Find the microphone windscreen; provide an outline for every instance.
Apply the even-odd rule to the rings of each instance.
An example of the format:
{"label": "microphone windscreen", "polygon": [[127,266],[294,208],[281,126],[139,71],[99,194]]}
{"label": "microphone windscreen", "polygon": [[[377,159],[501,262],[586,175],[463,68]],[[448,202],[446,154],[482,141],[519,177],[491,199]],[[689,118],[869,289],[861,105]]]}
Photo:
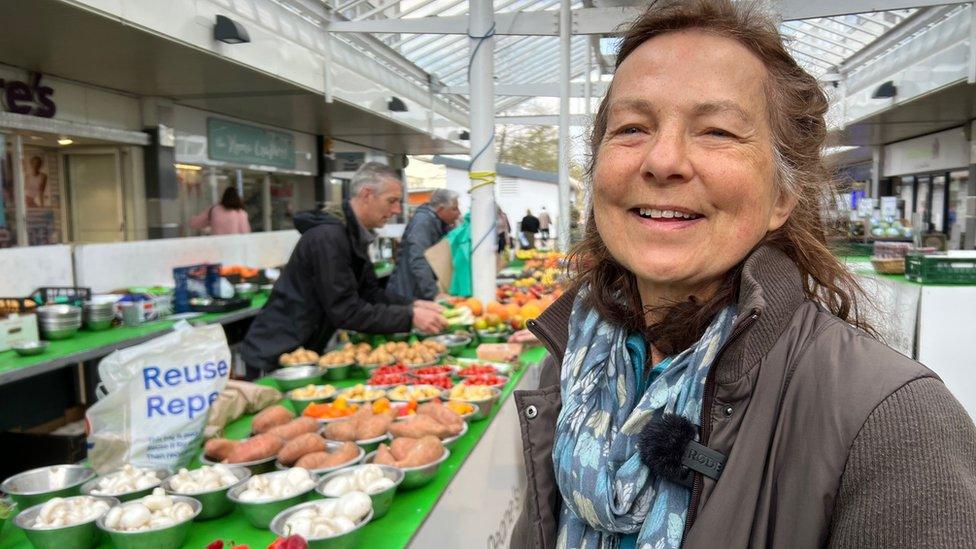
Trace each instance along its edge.
{"label": "microphone windscreen", "polygon": [[673,414],[665,414],[659,420],[648,422],[641,431],[638,441],[638,448],[642,461],[653,473],[678,483],[686,482],[687,470],[681,465],[687,445],[694,440],[697,430],[694,424],[684,417]]}

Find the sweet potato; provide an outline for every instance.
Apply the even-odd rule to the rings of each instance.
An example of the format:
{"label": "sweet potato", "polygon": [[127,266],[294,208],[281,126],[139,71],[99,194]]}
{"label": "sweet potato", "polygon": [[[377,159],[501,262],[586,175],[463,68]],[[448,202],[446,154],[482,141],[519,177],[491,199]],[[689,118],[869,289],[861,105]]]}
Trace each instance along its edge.
{"label": "sweet potato", "polygon": [[305,455],[295,463],[295,466],[313,470],[338,466],[349,461],[357,456],[359,452],[358,446],[351,442],[346,443],[334,452],[314,452]]}
{"label": "sweet potato", "polygon": [[397,437],[392,440],[389,450],[393,458],[393,461],[404,459],[412,447],[417,443],[417,439],[406,437]]}
{"label": "sweet potato", "polygon": [[303,417],[292,420],[284,425],[279,425],[266,431],[267,434],[272,434],[282,439],[289,440],[305,433],[315,433],[318,429],[318,424],[316,420],[308,417]]}
{"label": "sweet potato", "polygon": [[274,405],[263,410],[254,417],[252,423],[252,432],[256,434],[260,434],[280,425],[286,424],[295,416],[292,412],[286,408],[280,405]]}
{"label": "sweet potato", "polygon": [[289,440],[278,453],[278,458],[281,463],[285,465],[291,465],[307,454],[326,450],[326,443],[317,433],[306,433]]}
{"label": "sweet potato", "polygon": [[395,466],[396,459],[387,445],[381,443],[378,448],[376,455],[373,462],[379,465],[386,465]]}
{"label": "sweet potato", "polygon": [[443,456],[444,452],[444,447],[439,438],[432,436],[425,436],[417,441],[410,449],[406,456],[403,459],[396,462],[396,466],[402,468],[416,467],[428,464]]}
{"label": "sweet potato", "polygon": [[456,435],[460,432],[461,427],[444,425],[431,416],[418,414],[415,418],[399,422],[396,422],[389,426],[389,431],[393,436],[398,437],[420,438],[424,436],[431,435],[436,436],[441,439]]}
{"label": "sweet potato", "polygon": [[441,424],[452,427],[453,434],[459,433],[463,426],[464,419],[457,413],[443,405],[437,399],[420,405],[417,410],[418,414],[431,416]]}
{"label": "sweet potato", "polygon": [[356,441],[357,428],[356,430],[357,423],[352,420],[345,420],[347,421],[336,422],[327,424],[323,431],[327,439],[339,441]]}
{"label": "sweet potato", "polygon": [[204,455],[213,460],[218,461],[225,459],[230,452],[240,443],[240,441],[221,438],[216,438],[207,441],[204,446]]}
{"label": "sweet potato", "polygon": [[225,463],[238,463],[254,461],[270,457],[278,453],[284,444],[284,440],[274,435],[265,433],[265,434],[256,435],[237,444],[228,454],[224,460]]}

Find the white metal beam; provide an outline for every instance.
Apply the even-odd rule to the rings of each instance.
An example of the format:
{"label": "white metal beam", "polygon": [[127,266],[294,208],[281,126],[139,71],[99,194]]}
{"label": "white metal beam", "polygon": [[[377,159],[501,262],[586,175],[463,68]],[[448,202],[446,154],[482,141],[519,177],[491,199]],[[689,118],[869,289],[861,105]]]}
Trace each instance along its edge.
{"label": "white metal beam", "polygon": [[[495,116],[495,124],[528,125],[547,125],[554,126],[559,124],[559,115],[527,115],[523,116]],[[570,115],[569,120],[571,126],[584,126],[590,123],[588,119],[585,115]]]}
{"label": "white metal beam", "polygon": [[[815,3],[804,0],[778,0],[776,5],[783,20],[802,20],[889,10],[968,3],[973,0],[884,0],[884,5],[879,5],[880,0],[825,0]],[[328,31],[339,32],[399,33],[414,34],[465,34],[467,27],[467,16],[456,16],[409,18],[363,21],[339,21],[329,24]],[[595,34],[610,34],[619,32],[645,9],[640,6],[606,8],[580,8],[572,11],[572,30],[574,35]],[[496,13],[495,18],[497,27],[495,35],[537,35],[558,36],[558,11],[543,10]]]}
{"label": "white metal beam", "polygon": [[820,0],[814,3],[807,0],[776,0],[777,8],[784,20],[810,19],[882,11],[968,3],[973,0]]}
{"label": "white metal beam", "polygon": [[[554,97],[560,97],[559,82],[542,82],[540,83],[505,84],[495,84],[495,96]],[[465,95],[470,94],[468,86],[451,86],[439,91],[441,93]],[[585,83],[575,82],[571,84],[570,97],[585,97]],[[607,84],[600,82],[591,82],[591,94],[599,96],[606,92]]]}
{"label": "white metal beam", "polygon": [[[423,34],[467,34],[467,16],[450,16],[448,17],[431,17],[358,21],[337,21],[329,24],[327,30],[333,32],[400,33]],[[495,15],[496,35],[545,35],[556,36],[558,29],[558,12],[549,11],[523,12],[515,12],[499,13]]]}
{"label": "white metal beam", "polygon": [[795,33],[801,34],[822,42],[838,47],[848,52],[852,53],[856,51],[856,49],[844,44],[825,37],[821,34],[814,33],[789,23],[784,23],[782,26]]}

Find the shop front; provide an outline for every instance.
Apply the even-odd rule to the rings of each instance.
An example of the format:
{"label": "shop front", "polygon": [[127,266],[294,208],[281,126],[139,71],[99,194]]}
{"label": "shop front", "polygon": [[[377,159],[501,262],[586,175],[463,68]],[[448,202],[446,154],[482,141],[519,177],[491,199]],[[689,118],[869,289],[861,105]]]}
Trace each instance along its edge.
{"label": "shop front", "polygon": [[141,147],[149,139],[140,129],[140,113],[137,99],[75,82],[64,81],[0,64],[0,95],[3,105],[0,118],[0,248],[82,242],[109,242],[132,238],[140,213],[136,203],[127,204],[124,199],[136,195],[135,190],[141,187]]}
{"label": "shop front", "polygon": [[229,187],[236,188],[244,202],[252,232],[293,229],[292,217],[295,212],[315,207],[315,179],[317,164],[316,138],[312,135],[250,123],[187,107],[177,106],[175,110],[175,168],[179,188],[180,236],[193,236],[206,233],[206,229],[195,229],[190,223],[193,218],[206,214],[211,206],[219,202],[223,192]]}

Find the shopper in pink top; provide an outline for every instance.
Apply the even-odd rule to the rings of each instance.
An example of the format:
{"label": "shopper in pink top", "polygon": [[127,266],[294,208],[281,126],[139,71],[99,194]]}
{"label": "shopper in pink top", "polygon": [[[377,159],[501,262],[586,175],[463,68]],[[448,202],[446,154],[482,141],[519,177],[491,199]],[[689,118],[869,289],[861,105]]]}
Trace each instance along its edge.
{"label": "shopper in pink top", "polygon": [[214,205],[194,217],[189,223],[190,227],[198,230],[210,227],[212,235],[243,234],[252,232],[242,199],[234,187],[228,187],[223,194],[220,203]]}

